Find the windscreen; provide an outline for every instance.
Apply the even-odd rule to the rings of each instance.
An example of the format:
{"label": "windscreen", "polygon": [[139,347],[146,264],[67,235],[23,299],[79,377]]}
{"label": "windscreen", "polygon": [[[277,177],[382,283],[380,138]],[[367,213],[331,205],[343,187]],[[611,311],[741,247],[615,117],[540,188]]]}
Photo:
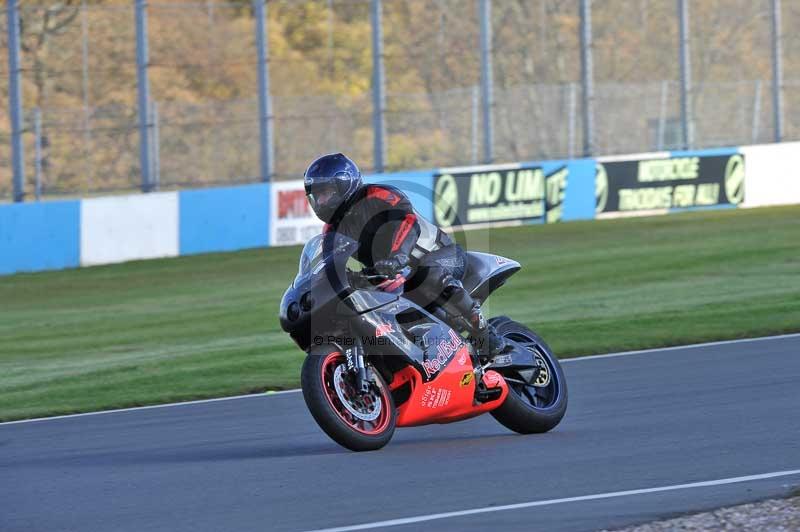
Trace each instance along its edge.
{"label": "windscreen", "polygon": [[351,257],[356,250],[358,246],[357,242],[341,234],[332,234],[324,235],[320,234],[315,236],[306,243],[301,253],[298,274],[296,280],[303,279],[320,271],[325,263],[335,257],[340,256]]}

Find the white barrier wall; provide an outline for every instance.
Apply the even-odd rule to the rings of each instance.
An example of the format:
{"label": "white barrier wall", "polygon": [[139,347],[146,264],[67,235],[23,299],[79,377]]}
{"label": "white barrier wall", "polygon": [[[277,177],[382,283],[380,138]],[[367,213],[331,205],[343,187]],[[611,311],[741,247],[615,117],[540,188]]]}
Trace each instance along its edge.
{"label": "white barrier wall", "polygon": [[81,266],[115,263],[134,260],[177,256],[179,252],[179,229],[178,194],[174,192],[112,197],[83,200],[81,204]]}
{"label": "white barrier wall", "polygon": [[754,207],[800,203],[800,142],[747,146],[740,147],[739,152],[744,154],[746,170],[744,207]]}

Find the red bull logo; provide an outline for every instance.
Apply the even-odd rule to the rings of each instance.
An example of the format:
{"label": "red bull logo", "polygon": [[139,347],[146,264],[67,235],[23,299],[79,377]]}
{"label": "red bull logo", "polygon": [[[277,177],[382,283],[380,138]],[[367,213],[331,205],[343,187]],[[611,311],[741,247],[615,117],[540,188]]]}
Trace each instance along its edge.
{"label": "red bull logo", "polygon": [[436,354],[434,358],[424,361],[423,364],[427,377],[429,378],[446,366],[448,362],[454,355],[462,345],[462,338],[454,331],[450,329],[449,337],[440,341],[436,347]]}

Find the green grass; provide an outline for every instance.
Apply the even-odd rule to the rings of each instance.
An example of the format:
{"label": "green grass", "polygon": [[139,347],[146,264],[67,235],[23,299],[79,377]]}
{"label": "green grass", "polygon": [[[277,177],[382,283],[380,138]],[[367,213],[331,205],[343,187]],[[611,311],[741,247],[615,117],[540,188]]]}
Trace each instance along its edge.
{"label": "green grass", "polygon": [[[6,420],[293,387],[297,386],[303,355],[279,328],[276,315],[280,295],[295,273],[298,247],[226,253],[48,273],[26,274],[0,278],[0,419]],[[524,268],[488,301],[488,314],[507,314],[539,331],[562,357],[720,339],[800,331],[800,206],[770,209],[711,211],[657,217],[477,231],[461,235],[470,248],[488,250],[519,260]]]}

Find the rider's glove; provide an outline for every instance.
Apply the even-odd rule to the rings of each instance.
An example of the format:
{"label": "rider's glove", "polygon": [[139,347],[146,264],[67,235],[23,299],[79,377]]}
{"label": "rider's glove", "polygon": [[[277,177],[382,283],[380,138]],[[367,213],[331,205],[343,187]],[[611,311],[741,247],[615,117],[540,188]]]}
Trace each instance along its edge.
{"label": "rider's glove", "polygon": [[374,269],[377,273],[389,277],[393,277],[409,264],[409,256],[405,254],[397,254],[389,258],[381,260],[375,262]]}

